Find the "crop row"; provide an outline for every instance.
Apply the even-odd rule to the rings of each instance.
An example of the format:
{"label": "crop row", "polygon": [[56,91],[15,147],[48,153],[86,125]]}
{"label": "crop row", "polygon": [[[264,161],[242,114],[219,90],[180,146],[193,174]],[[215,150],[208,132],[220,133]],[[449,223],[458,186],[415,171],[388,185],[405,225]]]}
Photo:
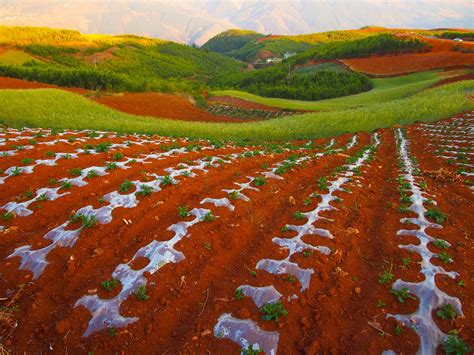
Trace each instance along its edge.
{"label": "crop row", "polygon": [[[436,284],[436,276],[444,275],[455,280],[459,273],[446,271],[442,266],[438,266],[432,263],[432,259],[436,258],[447,264],[453,262],[451,256],[445,251],[435,253],[430,250],[429,244],[441,250],[449,249],[451,245],[448,241],[436,238],[428,234],[428,229],[441,229],[446,217],[435,205],[434,196],[426,193],[426,183],[423,179],[416,158],[409,153],[409,142],[401,128],[395,131],[400,164],[400,174],[397,180],[399,185],[400,199],[403,203],[401,211],[413,214],[417,217],[402,218],[399,222],[415,227],[411,228],[398,230],[397,235],[405,237],[415,237],[420,244],[402,244],[398,247],[421,256],[421,272],[424,276],[424,280],[417,282],[408,282],[398,279],[393,283],[391,291],[401,303],[407,299],[417,297],[419,301],[418,309],[410,314],[388,314],[389,318],[393,317],[404,325],[414,330],[420,339],[419,354],[436,354],[439,345],[443,344],[444,348],[449,354],[452,346],[464,346],[462,341],[455,332],[449,335],[442,332],[433,318],[434,312],[443,319],[453,319],[456,315],[463,316],[460,300],[445,293]],[[387,270],[383,276],[389,281],[393,277]]]}
{"label": "crop row", "polygon": [[[298,279],[301,285],[301,293],[308,289],[314,270],[301,268],[297,263],[291,260],[292,256],[298,253],[304,254],[318,252],[327,255],[331,252],[327,246],[315,246],[302,241],[303,236],[319,236],[330,239],[334,238],[329,230],[314,226],[319,220],[329,220],[319,214],[323,212],[338,209],[330,203],[342,201],[334,193],[338,191],[351,192],[344,186],[353,181],[354,177],[359,176],[361,172],[360,168],[372,159],[375,150],[380,143],[378,135],[374,133],[372,145],[366,147],[361,150],[353,157],[348,158],[346,164],[336,169],[333,182],[324,177],[318,178],[318,187],[323,193],[312,193],[307,199],[320,199],[316,208],[308,212],[295,212],[293,217],[298,220],[306,220],[305,224],[285,224],[281,231],[288,232],[293,231],[297,233],[294,237],[290,238],[273,237],[272,241],[281,248],[288,251],[287,257],[280,260],[263,258],[257,262],[255,268],[262,270],[274,275],[285,275],[290,280]],[[239,344],[243,353],[249,354],[263,351],[267,354],[277,354],[279,336],[278,332],[271,332],[263,330],[253,320],[235,318],[229,313],[223,313],[214,328],[214,335],[219,338],[227,338]],[[272,285],[256,287],[246,284],[238,287],[235,292],[235,297],[239,299],[250,297],[263,314],[263,319],[268,321],[275,320],[288,314],[280,300],[284,296]],[[288,301],[297,297],[297,295],[288,296]]]}
{"label": "crop row", "polygon": [[207,111],[214,115],[220,116],[240,118],[247,119],[268,119],[288,116],[296,113],[289,111],[276,111],[272,110],[252,109],[248,109],[234,106],[230,105],[217,104],[213,104],[208,106]]}

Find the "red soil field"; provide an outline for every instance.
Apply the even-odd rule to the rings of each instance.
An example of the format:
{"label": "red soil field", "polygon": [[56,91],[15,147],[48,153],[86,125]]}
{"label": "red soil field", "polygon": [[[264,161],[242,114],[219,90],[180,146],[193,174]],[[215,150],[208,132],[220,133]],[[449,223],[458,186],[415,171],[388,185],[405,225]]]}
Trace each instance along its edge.
{"label": "red soil field", "polygon": [[[88,95],[89,98],[99,103],[122,112],[139,115],[190,121],[225,122],[239,122],[244,121],[239,119],[213,115],[196,107],[185,97],[176,95],[157,93],[127,93],[123,94],[100,95],[102,96]],[[3,77],[0,77],[0,89],[23,89],[52,88],[61,89],[83,95],[92,93],[86,89],[62,87],[47,84]]]}
{"label": "red soil field", "polygon": [[[442,68],[446,68],[463,66],[470,67],[474,66],[474,53],[464,53],[452,50],[453,45],[457,42],[449,40],[421,38],[432,47],[429,52],[368,57],[366,58],[358,58],[341,60],[341,62],[347,65],[354,70],[373,75],[400,75],[419,71]],[[464,42],[461,46],[470,50],[474,50],[474,43]]]}
{"label": "red soil field", "polygon": [[474,74],[463,74],[465,75],[460,75],[444,79],[434,84],[432,87],[442,86],[443,85],[460,81],[467,80],[474,80]]}
{"label": "red soil field", "polygon": [[[238,336],[277,354],[376,353],[391,349],[398,353],[416,353],[421,341],[410,325],[386,317],[390,314],[406,315],[416,311],[421,301],[430,310],[430,300],[418,297],[399,302],[391,291],[395,279],[416,283],[425,280],[417,248],[411,252],[399,245],[421,244],[417,237],[397,235],[400,230],[418,230],[421,216],[403,207],[401,190],[416,203],[419,190],[413,185],[405,186],[409,175],[445,216],[441,229],[430,223],[425,232],[432,238],[447,240],[446,250],[430,242],[425,252],[431,256],[424,262],[460,274],[452,279],[436,270],[435,287],[461,302],[463,315],[450,322],[436,316],[437,306],[424,319],[432,318],[438,333],[458,329],[460,337],[473,346],[474,332],[474,285],[471,281],[473,266],[474,197],[467,182],[473,179],[458,169],[473,162],[471,156],[462,157],[450,148],[453,144],[472,151],[470,135],[474,122],[474,111],[428,125],[416,124],[404,129],[381,129],[376,136],[362,133],[323,140],[304,142],[295,150],[264,151],[265,147],[238,147],[230,144],[215,149],[206,141],[192,142],[201,146],[200,151],[185,141],[157,137],[92,135],[86,132],[39,136],[37,131],[7,131],[1,138],[10,138],[0,150],[11,150],[13,145],[28,145],[33,134],[37,142],[31,149],[17,150],[0,160],[0,204],[4,216],[7,202],[27,203],[32,214],[7,216],[0,221],[5,231],[0,233],[0,324],[0,344],[10,352],[105,353],[125,352],[203,354],[237,353],[246,346],[226,338],[234,333],[232,326],[217,327],[219,319],[236,318],[256,331]],[[235,291],[247,284],[280,302],[288,313],[272,321],[262,319],[261,299]],[[24,158],[45,159],[46,150],[74,153],[78,156],[57,160],[56,166],[36,165],[32,173],[13,174],[12,166],[26,167]],[[268,259],[279,261],[286,258],[294,268],[281,274],[263,266]],[[108,141],[119,144],[97,154],[82,154],[76,150],[88,143],[93,147]],[[52,199],[34,198],[44,187],[70,193]],[[84,173],[89,166],[97,171],[108,162],[121,164],[101,175]],[[66,186],[63,179],[74,179],[71,168],[82,169],[79,176],[84,185]],[[400,162],[420,168],[420,174],[401,168]],[[48,145],[40,144],[71,136],[78,137]],[[379,281],[386,270],[390,276],[388,282]],[[426,209],[434,206],[428,200],[421,202]],[[442,260],[440,252],[450,253]]]}
{"label": "red soil field", "polygon": [[96,97],[92,97],[95,101],[112,108],[120,111],[138,115],[166,118],[190,121],[221,122],[238,122],[242,121],[238,119],[212,115],[194,106],[187,98],[181,96],[168,94],[156,93],[127,93],[123,94],[107,95]]}

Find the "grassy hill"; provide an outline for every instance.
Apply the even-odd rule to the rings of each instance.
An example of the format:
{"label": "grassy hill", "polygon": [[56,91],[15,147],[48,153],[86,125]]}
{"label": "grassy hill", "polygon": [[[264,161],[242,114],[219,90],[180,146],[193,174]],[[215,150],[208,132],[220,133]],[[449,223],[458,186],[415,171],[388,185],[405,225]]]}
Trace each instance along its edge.
{"label": "grassy hill", "polygon": [[[28,80],[37,80],[52,84],[82,87],[89,89],[98,89],[132,91],[145,91],[150,89],[160,91],[193,91],[206,84],[207,80],[211,77],[241,70],[242,64],[232,59],[219,54],[163,40],[129,35],[114,36],[106,35],[84,35],[77,31],[30,27],[10,27],[0,26],[0,44],[8,50],[0,56],[0,74]],[[4,57],[9,53],[15,53],[15,58]],[[109,82],[106,77],[112,78]]]}
{"label": "grassy hill", "polygon": [[425,30],[411,29],[392,29],[381,27],[374,27],[369,26],[356,30],[346,30],[297,35],[264,35],[252,31],[234,30],[226,31],[210,39],[202,48],[221,53],[234,58],[247,62],[253,61],[264,55],[282,56],[286,52],[302,53],[308,50],[315,49],[317,45],[358,40],[382,34],[396,34],[432,36],[442,38],[454,38],[459,37],[467,39],[474,38],[474,32],[470,31],[462,31],[446,29]]}
{"label": "grassy hill", "polygon": [[228,53],[238,49],[244,46],[249,42],[256,40],[264,36],[264,35],[254,31],[236,29],[232,29],[223,32],[215,36],[206,42],[201,48],[215,52],[222,53]]}
{"label": "grassy hill", "polygon": [[358,94],[343,97],[324,100],[314,101],[291,100],[278,98],[269,98],[256,95],[247,92],[234,90],[228,90],[214,91],[209,94],[215,96],[230,96],[269,106],[277,107],[285,109],[289,109],[315,111],[327,111],[351,108],[386,102],[393,100],[402,98],[426,88],[443,79],[440,75],[440,71],[429,71],[397,77],[387,78],[370,79],[373,86],[372,90]]}

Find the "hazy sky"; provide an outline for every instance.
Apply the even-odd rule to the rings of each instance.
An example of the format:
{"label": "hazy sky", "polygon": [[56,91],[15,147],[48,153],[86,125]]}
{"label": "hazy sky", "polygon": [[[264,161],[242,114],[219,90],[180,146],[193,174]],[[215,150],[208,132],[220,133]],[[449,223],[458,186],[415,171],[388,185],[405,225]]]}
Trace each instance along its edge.
{"label": "hazy sky", "polygon": [[368,25],[393,27],[428,28],[448,27],[463,28],[474,28],[474,0],[430,1],[426,0],[286,0],[25,0],[0,0],[0,24],[11,25],[36,25],[77,29],[85,33],[109,33],[113,34],[128,33],[158,37],[183,42],[194,42],[201,44],[214,35],[229,28],[237,28],[252,29],[263,33],[284,34],[295,34],[340,29],[357,28]]}

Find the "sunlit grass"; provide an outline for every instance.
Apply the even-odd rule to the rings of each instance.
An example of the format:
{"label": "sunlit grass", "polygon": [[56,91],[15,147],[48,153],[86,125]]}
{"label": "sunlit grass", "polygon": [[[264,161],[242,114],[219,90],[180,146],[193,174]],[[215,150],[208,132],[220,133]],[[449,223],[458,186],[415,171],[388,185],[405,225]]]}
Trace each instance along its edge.
{"label": "sunlit grass", "polygon": [[309,101],[293,100],[274,98],[267,98],[241,91],[233,90],[213,91],[210,95],[219,96],[231,96],[266,105],[271,106],[288,109],[326,111],[362,106],[377,103],[381,103],[404,97],[417,92],[430,86],[440,80],[439,71],[426,71],[407,75],[390,78],[383,78],[371,79],[375,87],[370,91],[354,95],[331,99],[316,101]]}
{"label": "sunlit grass", "polygon": [[192,137],[240,140],[244,139],[260,141],[267,140],[283,140],[306,139],[334,136],[349,132],[368,131],[397,124],[403,125],[419,121],[432,121],[450,116],[461,111],[474,108],[474,101],[467,96],[474,91],[474,81],[463,81],[424,91],[410,97],[369,105],[359,108],[305,114],[264,121],[244,123],[214,123],[192,122],[136,116],[115,111],[76,94],[54,89],[22,90],[0,90],[0,122],[13,127],[39,127],[106,130],[133,133],[151,133],[171,136]]}

